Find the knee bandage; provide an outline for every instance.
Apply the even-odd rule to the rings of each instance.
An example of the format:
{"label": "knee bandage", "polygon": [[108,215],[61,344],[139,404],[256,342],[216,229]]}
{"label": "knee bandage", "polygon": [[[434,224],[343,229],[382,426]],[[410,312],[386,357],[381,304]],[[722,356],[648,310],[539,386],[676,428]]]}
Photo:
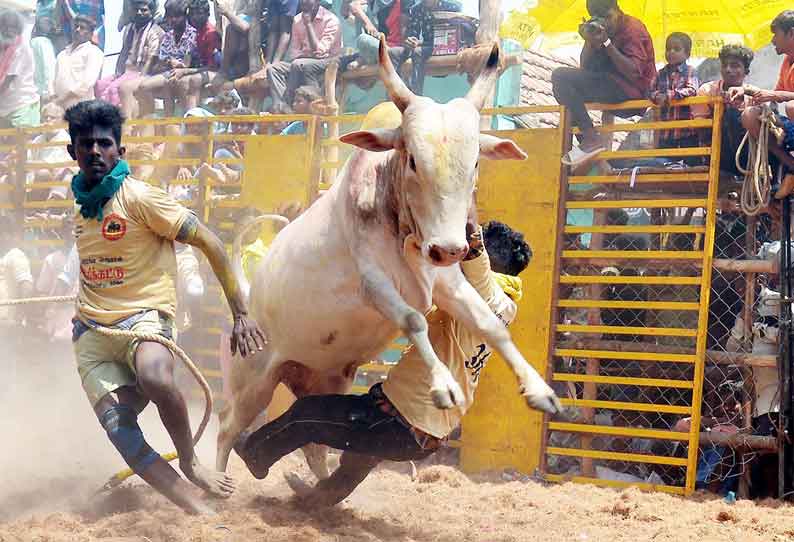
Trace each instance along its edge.
{"label": "knee bandage", "polygon": [[137,473],[141,473],[153,463],[159,456],[146,442],[137,421],[137,414],[130,406],[120,405],[115,405],[103,413],[100,417],[100,423],[105,429],[109,438],[130,468]]}

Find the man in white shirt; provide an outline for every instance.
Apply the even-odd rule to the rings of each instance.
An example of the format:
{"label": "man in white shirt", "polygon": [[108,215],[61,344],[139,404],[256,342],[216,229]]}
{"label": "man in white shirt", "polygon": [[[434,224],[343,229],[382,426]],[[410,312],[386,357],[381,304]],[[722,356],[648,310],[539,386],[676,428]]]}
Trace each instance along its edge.
{"label": "man in white shirt", "polygon": [[[408,350],[383,384],[377,384],[365,395],[317,395],[300,398],[280,417],[264,426],[234,447],[255,477],[264,478],[273,464],[287,454],[310,443],[326,445],[343,451],[339,467],[331,476],[312,487],[295,475],[288,475],[287,480],[292,489],[306,500],[308,506],[331,506],[346,498],[379,462],[385,459],[395,461],[421,460],[432,454],[456,427],[473,402],[480,375],[492,352],[484,340],[442,311],[437,311],[428,318],[430,340],[440,359],[445,362],[464,392],[466,402],[457,409],[442,410],[435,407],[430,394],[431,373],[415,349]],[[506,327],[516,317],[516,303],[521,297],[521,281],[517,275],[525,269],[531,258],[531,250],[521,234],[498,222],[489,222],[481,230],[472,216],[466,230],[470,249],[461,266],[467,279]]]}
{"label": "man in white shirt", "polygon": [[[62,129],[44,131],[33,139],[34,148],[28,151],[28,164],[36,164],[37,169],[28,173],[27,183],[36,182],[63,182],[63,186],[52,186],[47,189],[47,199],[66,199],[69,193],[68,184],[74,175],[79,171],[77,167],[64,167],[52,168],[47,166],[51,164],[61,164],[73,161],[66,150],[66,146],[70,143],[69,133]],[[41,107],[41,120],[44,126],[62,123],[64,110],[53,101]],[[47,146],[38,147],[36,146],[47,144]]]}
{"label": "man in white shirt", "polygon": [[39,104],[39,95],[35,80],[35,61],[33,52],[23,35],[24,23],[20,14],[8,8],[0,8],[0,128],[10,128],[35,126],[40,123]]}
{"label": "man in white shirt", "polygon": [[94,87],[100,76],[104,59],[104,54],[91,40],[97,23],[86,15],[77,15],[73,21],[72,43],[59,53],[56,60],[56,69],[54,85],[55,94],[57,103],[65,109],[81,101],[94,99]]}

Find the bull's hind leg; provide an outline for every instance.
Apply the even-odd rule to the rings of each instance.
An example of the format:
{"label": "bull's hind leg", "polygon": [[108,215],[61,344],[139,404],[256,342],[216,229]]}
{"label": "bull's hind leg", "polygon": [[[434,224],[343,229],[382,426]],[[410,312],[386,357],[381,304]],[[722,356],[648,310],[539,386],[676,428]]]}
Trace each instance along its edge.
{"label": "bull's hind leg", "polygon": [[[232,396],[220,412],[219,419],[220,423],[217,444],[216,470],[225,472],[231,451],[242,432],[246,430],[267,407],[271,401],[274,390],[279,381],[279,375],[277,370],[266,370],[259,377],[247,373],[247,379],[233,379],[232,386]],[[241,366],[240,370],[245,370]]]}
{"label": "bull's hind leg", "polygon": [[[293,383],[288,380],[286,382],[295,396],[299,398],[310,395],[345,394],[350,391],[355,373],[355,368],[350,375],[348,370],[343,375],[335,376],[329,376],[312,371],[301,383]],[[308,444],[302,448],[308,465],[313,474],[321,481],[330,477],[330,473],[328,465],[328,446],[319,444]]]}

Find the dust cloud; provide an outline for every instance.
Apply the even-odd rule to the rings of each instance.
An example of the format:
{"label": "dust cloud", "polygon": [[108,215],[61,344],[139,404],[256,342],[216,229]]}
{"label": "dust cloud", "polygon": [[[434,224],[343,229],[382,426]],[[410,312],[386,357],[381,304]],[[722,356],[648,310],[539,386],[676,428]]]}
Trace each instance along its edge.
{"label": "dust cloud", "polygon": [[[74,366],[70,344],[26,344],[21,353],[10,346],[14,338],[0,337],[4,360],[0,418],[0,542],[57,541],[153,542],[240,541],[265,540],[269,542],[408,541],[503,542],[560,540],[590,542],[654,541],[660,542],[740,540],[750,542],[794,540],[794,507],[772,501],[757,503],[742,501],[732,505],[707,494],[688,498],[570,484],[547,486],[534,480],[497,473],[470,478],[450,466],[425,466],[412,481],[408,469],[382,468],[373,473],[349,499],[329,510],[307,510],[291,496],[282,474],[294,470],[307,477],[308,471],[299,453],[280,461],[265,481],[254,480],[234,456],[230,467],[239,487],[231,499],[210,501],[219,514],[202,518],[189,517],[135,478],[109,494],[92,495],[109,477],[124,466],[100,428],[84,396]],[[159,452],[172,451],[155,409],[149,406],[140,420],[147,438]],[[200,458],[209,465],[213,465],[216,426],[211,425],[199,448]],[[199,419],[204,405],[199,402],[190,408],[194,425]]]}

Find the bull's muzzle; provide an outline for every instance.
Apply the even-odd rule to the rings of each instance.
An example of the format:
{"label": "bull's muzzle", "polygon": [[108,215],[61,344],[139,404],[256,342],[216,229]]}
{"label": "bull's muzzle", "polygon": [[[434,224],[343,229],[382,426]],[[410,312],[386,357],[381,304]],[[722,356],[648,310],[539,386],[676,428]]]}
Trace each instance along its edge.
{"label": "bull's muzzle", "polygon": [[443,266],[448,266],[459,262],[466,256],[469,248],[467,244],[459,245],[449,245],[429,244],[427,255],[434,265]]}

